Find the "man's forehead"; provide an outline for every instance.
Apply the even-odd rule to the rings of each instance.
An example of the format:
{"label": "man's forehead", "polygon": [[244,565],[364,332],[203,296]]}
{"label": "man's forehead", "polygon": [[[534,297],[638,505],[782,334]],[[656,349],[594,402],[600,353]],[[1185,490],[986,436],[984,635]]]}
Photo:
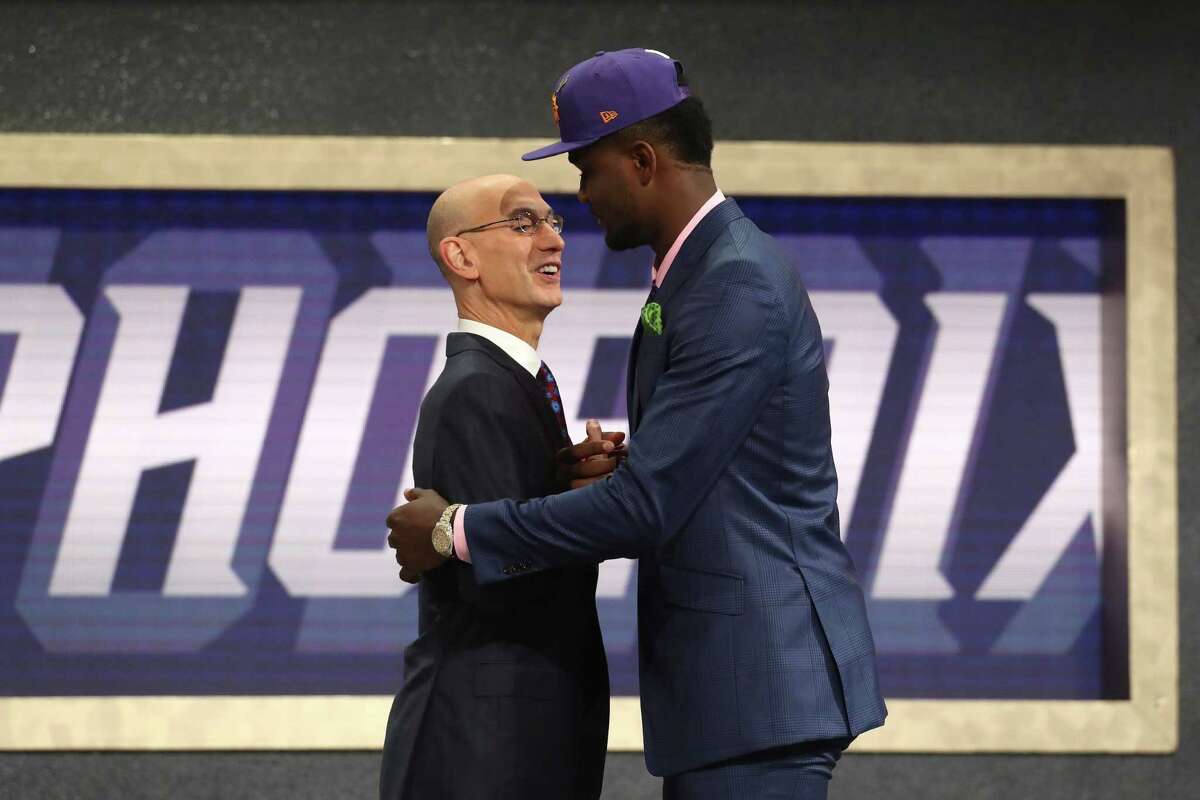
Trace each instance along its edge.
{"label": "man's forehead", "polygon": [[501,210],[507,212],[525,209],[540,211],[550,208],[538,191],[532,184],[522,181],[509,188],[503,195],[500,202]]}

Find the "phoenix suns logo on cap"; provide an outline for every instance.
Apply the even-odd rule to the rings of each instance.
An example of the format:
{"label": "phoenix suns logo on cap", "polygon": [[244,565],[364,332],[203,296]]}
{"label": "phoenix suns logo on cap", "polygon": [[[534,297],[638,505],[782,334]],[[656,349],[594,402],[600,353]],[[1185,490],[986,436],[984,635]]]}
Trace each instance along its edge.
{"label": "phoenix suns logo on cap", "polygon": [[600,118],[604,124],[608,124],[618,117],[618,113],[615,111],[608,110],[610,111],[603,111],[599,112]]}
{"label": "phoenix suns logo on cap", "polygon": [[555,88],[551,98],[552,104],[552,110],[553,120],[556,125],[558,125],[560,121],[560,115],[557,100],[557,94],[563,87],[569,78],[569,74],[563,76]]}

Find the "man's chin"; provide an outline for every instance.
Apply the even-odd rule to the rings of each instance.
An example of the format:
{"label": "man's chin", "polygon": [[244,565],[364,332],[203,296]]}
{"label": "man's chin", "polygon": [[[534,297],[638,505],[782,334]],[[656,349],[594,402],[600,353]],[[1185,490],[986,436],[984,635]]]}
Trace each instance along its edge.
{"label": "man's chin", "polygon": [[611,230],[605,232],[604,239],[606,246],[610,249],[616,251],[622,251],[632,249],[641,246],[642,242],[636,240],[637,237],[633,235],[628,231]]}

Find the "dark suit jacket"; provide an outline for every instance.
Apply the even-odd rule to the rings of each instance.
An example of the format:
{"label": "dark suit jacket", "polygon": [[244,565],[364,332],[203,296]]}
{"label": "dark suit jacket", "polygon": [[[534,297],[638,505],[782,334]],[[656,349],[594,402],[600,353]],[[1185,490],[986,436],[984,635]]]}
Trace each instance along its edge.
{"label": "dark suit jacket", "polygon": [[[388,723],[381,775],[381,798],[598,798],[606,752],[609,697],[606,662],[595,605],[596,566],[587,565],[548,570],[504,585],[478,586],[468,564],[450,562],[424,575],[419,585],[419,636],[405,652],[405,684],[396,697]],[[455,333],[447,337],[447,366],[422,403],[414,446],[415,482],[463,502],[551,494],[561,490],[554,455],[566,442],[536,380],[490,341],[470,334]]]}
{"label": "dark suit jacket", "polygon": [[646,765],[655,775],[672,775],[728,758],[790,743],[858,734],[883,723],[886,712],[877,679],[874,647],[862,592],[839,534],[836,475],[831,450],[826,370],[819,324],[794,269],[771,241],[729,199],[712,210],[688,237],[655,298],[662,308],[663,333],[654,335],[640,326],[633,341],[628,403],[631,430],[629,459],[610,479],[576,491],[524,503],[503,501],[470,506],[465,521],[476,578],[486,584],[542,569],[621,556],[639,557],[639,646]]}

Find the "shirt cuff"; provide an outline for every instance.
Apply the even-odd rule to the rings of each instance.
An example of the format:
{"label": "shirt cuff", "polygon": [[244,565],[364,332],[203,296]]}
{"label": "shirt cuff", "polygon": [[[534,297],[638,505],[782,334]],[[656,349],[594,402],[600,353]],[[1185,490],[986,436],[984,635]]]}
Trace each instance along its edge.
{"label": "shirt cuff", "polygon": [[457,559],[471,564],[465,529],[465,514],[468,506],[464,505],[457,510],[454,516],[453,527],[453,540],[454,552]]}

